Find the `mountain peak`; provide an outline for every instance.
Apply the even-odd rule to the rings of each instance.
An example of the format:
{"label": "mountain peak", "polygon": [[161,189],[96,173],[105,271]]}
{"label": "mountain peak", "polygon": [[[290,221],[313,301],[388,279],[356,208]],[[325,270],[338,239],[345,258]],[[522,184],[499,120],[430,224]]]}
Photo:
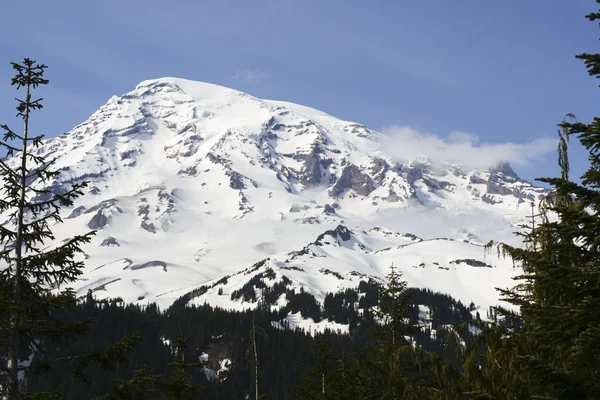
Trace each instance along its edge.
{"label": "mountain peak", "polygon": [[[68,133],[46,141],[38,153],[58,158],[56,164],[62,175],[50,183],[36,182],[62,194],[73,182],[90,181],[90,191],[72,207],[64,210],[66,223],[57,227],[57,238],[96,228],[99,233],[85,249],[88,270],[77,288],[82,294],[89,289],[134,300],[139,298],[168,304],[191,286],[239,273],[268,255],[276,258],[295,253],[293,272],[284,273],[293,282],[311,282],[317,278],[304,262],[318,258],[326,281],[337,282],[338,278],[326,263],[336,259],[348,269],[339,269],[345,285],[369,274],[381,278],[388,274],[382,263],[374,270],[368,263],[376,263],[375,254],[388,254],[419,239],[425,252],[436,252],[421,231],[405,228],[419,235],[361,235],[383,220],[403,222],[408,210],[416,209],[415,214],[460,216],[461,228],[472,214],[479,216],[474,221],[494,221],[510,230],[530,211],[520,203],[537,198],[546,192],[518,178],[509,165],[500,165],[494,170],[473,170],[422,159],[403,162],[394,159],[380,142],[381,134],[355,122],[344,121],[317,110],[287,102],[258,99],[246,93],[213,84],[168,77],[144,81],[129,93],[113,97],[87,120]],[[418,226],[431,228],[430,237],[439,237],[437,230],[443,227],[426,218]],[[474,258],[473,248],[456,250],[456,259]],[[420,264],[406,251],[402,253],[408,269]],[[123,268],[129,266],[158,265],[162,268]]]}

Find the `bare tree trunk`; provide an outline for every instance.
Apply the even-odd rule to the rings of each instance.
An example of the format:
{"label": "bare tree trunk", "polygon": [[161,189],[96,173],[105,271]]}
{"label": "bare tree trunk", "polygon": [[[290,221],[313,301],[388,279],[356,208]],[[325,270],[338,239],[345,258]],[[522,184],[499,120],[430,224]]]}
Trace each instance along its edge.
{"label": "bare tree trunk", "polygon": [[256,337],[255,314],[253,315],[252,326],[252,338],[253,342],[254,360],[254,366],[255,372],[254,370],[255,378],[254,376],[255,392],[255,400],[258,400],[259,396],[258,379],[258,358],[257,354]]}
{"label": "bare tree trunk", "polygon": [[[9,400],[20,400],[20,395],[18,373],[18,359],[20,343],[20,337],[19,330],[20,324],[18,307],[21,305],[21,284],[23,265],[23,253],[22,253],[24,241],[23,235],[24,227],[24,212],[25,206],[27,151],[29,115],[30,110],[29,106],[31,98],[30,89],[30,84],[27,84],[26,102],[24,116],[24,129],[21,160],[21,170],[20,195],[18,207],[18,217],[15,256],[15,266],[13,288],[13,306],[18,308],[11,310],[11,322],[9,336]],[[32,75],[29,69],[28,75]]]}

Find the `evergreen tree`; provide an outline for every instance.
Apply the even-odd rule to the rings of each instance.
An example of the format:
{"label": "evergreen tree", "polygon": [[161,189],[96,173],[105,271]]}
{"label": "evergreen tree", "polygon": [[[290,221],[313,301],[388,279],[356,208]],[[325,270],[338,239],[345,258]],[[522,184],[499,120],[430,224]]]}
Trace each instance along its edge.
{"label": "evergreen tree", "polygon": [[323,399],[328,399],[333,386],[331,380],[333,374],[336,368],[336,363],[331,352],[331,345],[329,341],[322,337],[317,344],[317,358],[313,367],[304,372],[301,385],[296,390],[296,394],[298,398],[307,400],[312,399],[316,400]]}
{"label": "evergreen tree", "polygon": [[409,297],[407,293],[407,282],[402,280],[402,276],[392,264],[391,270],[387,277],[387,285],[382,287],[378,305],[373,310],[374,322],[372,326],[372,333],[373,339],[370,346],[370,353],[365,359],[365,364],[373,375],[376,382],[381,391],[380,399],[407,399],[411,398],[420,399],[425,397],[429,385],[428,376],[429,354],[415,346],[414,337],[420,330],[419,326],[411,323],[410,318]]}
{"label": "evergreen tree", "polygon": [[[562,177],[538,179],[554,187],[552,192],[541,205],[541,222],[535,226],[530,225],[523,235],[528,246],[520,248],[499,244],[498,249],[523,267],[524,274],[516,278],[519,284],[514,288],[500,291],[504,298],[521,309],[519,317],[514,319],[508,312],[499,310],[513,327],[506,330],[503,342],[505,349],[503,368],[511,368],[512,373],[522,378],[513,380],[515,385],[514,391],[519,392],[519,386],[528,386],[532,397],[554,399],[600,399],[600,265],[600,117],[587,124],[576,122],[570,113],[559,126],[559,163]],[[570,180],[567,152],[568,139],[574,135],[589,152],[590,166],[578,184]],[[576,57],[584,60],[591,76],[600,77],[600,54],[583,54]],[[600,13],[592,13],[586,17],[592,21],[600,19]],[[507,351],[513,351],[513,356],[507,356]],[[505,396],[497,398],[515,398]]]}
{"label": "evergreen tree", "polygon": [[176,361],[169,363],[169,366],[173,368],[173,372],[169,379],[165,381],[159,382],[159,386],[163,388],[164,391],[160,398],[162,400],[191,400],[196,399],[198,394],[205,389],[203,386],[197,385],[192,382],[187,371],[190,369],[200,368],[205,364],[201,361],[195,362],[186,362],[185,356],[189,349],[188,344],[191,338],[186,338],[182,330],[181,336],[173,342],[174,348],[178,357]]}
{"label": "evergreen tree", "polygon": [[313,366],[304,371],[300,385],[294,391],[296,398],[303,400],[363,400],[378,399],[378,392],[374,386],[375,381],[364,375],[361,371],[359,358],[350,356],[350,360],[333,357],[330,339],[326,337],[317,338],[317,357]]}
{"label": "evergreen tree", "polygon": [[[48,246],[47,242],[55,239],[51,229],[52,224],[61,222],[60,208],[73,205],[73,200],[83,194],[81,190],[87,186],[86,182],[76,183],[69,189],[61,193],[52,192],[46,185],[59,176],[60,172],[52,169],[53,160],[47,160],[38,150],[42,143],[42,136],[32,136],[29,129],[31,113],[42,108],[41,99],[34,99],[31,94],[38,86],[48,84],[48,80],[43,77],[46,66],[26,58],[21,64],[11,63],[16,73],[11,83],[19,89],[25,89],[24,99],[18,99],[17,114],[24,122],[23,134],[18,134],[5,125],[0,126],[5,131],[0,146],[7,151],[7,157],[0,160],[0,174],[3,184],[0,202],[0,213],[6,220],[0,224],[0,354],[6,354],[6,358],[0,358],[0,394],[11,400],[19,400],[23,398],[61,398],[57,393],[22,394],[20,375],[29,370],[40,372],[51,370],[52,362],[45,357],[44,346],[52,346],[54,341],[89,330],[91,325],[84,321],[69,323],[61,322],[61,311],[76,305],[76,297],[73,289],[64,286],[74,281],[82,274],[81,245],[89,242],[94,232],[76,236],[60,243]],[[112,367],[114,361],[122,360],[126,352],[137,344],[139,338],[131,336],[100,351],[54,360],[59,363],[76,361],[75,376],[79,376],[88,363],[95,361],[106,367]],[[18,360],[34,354],[33,362],[28,366],[20,364]]]}

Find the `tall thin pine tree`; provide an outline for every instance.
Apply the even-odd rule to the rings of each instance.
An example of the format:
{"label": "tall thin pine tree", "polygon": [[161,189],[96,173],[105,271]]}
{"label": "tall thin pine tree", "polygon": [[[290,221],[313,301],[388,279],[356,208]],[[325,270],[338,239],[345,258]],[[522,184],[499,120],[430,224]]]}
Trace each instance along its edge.
{"label": "tall thin pine tree", "polygon": [[[6,357],[0,357],[0,394],[11,400],[18,400],[26,398],[61,398],[57,393],[23,394],[21,388],[20,375],[26,371],[46,372],[51,369],[52,362],[44,358],[44,345],[51,345],[52,341],[89,330],[91,326],[84,321],[66,324],[56,317],[56,312],[76,305],[76,297],[73,289],[64,286],[74,281],[81,275],[84,265],[77,255],[82,252],[81,245],[90,242],[93,232],[76,236],[60,243],[48,246],[46,242],[56,240],[51,229],[52,224],[62,222],[60,214],[61,207],[71,206],[76,198],[82,195],[87,182],[75,183],[70,189],[61,194],[52,192],[46,185],[60,175],[59,171],[51,169],[55,160],[48,160],[41,154],[42,136],[32,136],[30,130],[31,113],[42,108],[41,99],[34,99],[31,92],[39,86],[48,84],[48,80],[43,77],[46,66],[26,58],[22,63],[11,63],[16,73],[11,84],[25,91],[25,97],[17,100],[17,116],[24,120],[23,134],[18,134],[5,125],[0,126],[5,131],[0,146],[7,151],[7,157],[0,159],[0,174],[3,184],[0,202],[0,215],[5,219],[0,225],[0,350]],[[96,361],[107,367],[112,367],[112,362],[124,358],[126,352],[135,346],[140,340],[135,334],[115,344],[97,352],[53,361],[58,362],[77,362],[75,371],[78,376],[89,362]],[[27,366],[19,363],[19,355],[34,354],[34,362]]]}

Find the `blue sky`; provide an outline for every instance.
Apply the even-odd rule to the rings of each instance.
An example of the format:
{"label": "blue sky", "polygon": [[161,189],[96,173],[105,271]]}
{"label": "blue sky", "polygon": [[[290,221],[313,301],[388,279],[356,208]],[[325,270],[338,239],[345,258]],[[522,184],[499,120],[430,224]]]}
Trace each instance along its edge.
{"label": "blue sky", "polygon": [[[556,124],[570,111],[586,122],[598,112],[598,82],[588,76],[581,61],[575,59],[574,54],[599,51],[599,26],[584,19],[586,14],[598,8],[594,0],[506,0],[502,2],[475,0],[370,0],[209,0],[199,1],[115,0],[93,1],[65,0],[52,2],[40,1],[6,2],[0,8],[0,122],[18,126],[13,113],[15,91],[10,86],[10,61],[30,57],[50,65],[47,75],[52,84],[43,91],[46,107],[32,123],[36,132],[53,136],[67,131],[84,120],[112,96],[128,92],[144,79],[173,76],[215,83],[246,91],[258,97],[289,101],[307,105],[378,130],[393,126],[410,127],[412,132],[451,146],[453,131],[470,133],[472,150],[508,142],[525,143],[556,135]],[[535,145],[520,148],[529,162],[514,167],[526,179],[557,174],[555,149],[534,149]],[[587,164],[585,153],[574,145],[571,157],[575,175],[582,173]]]}

